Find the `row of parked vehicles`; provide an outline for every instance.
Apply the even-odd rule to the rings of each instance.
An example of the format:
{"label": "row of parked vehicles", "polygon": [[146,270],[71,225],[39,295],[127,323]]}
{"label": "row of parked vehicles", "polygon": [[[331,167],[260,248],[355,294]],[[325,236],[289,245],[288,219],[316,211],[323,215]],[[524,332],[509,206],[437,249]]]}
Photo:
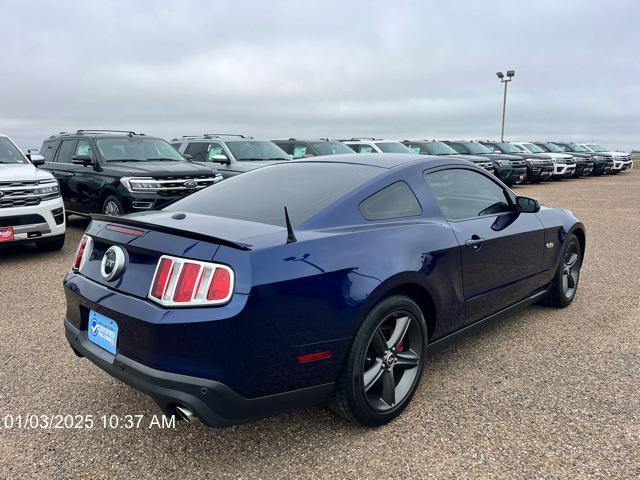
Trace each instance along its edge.
{"label": "row of parked vehicles", "polygon": [[209,134],[179,137],[168,142],[164,139],[128,131],[100,130],[79,130],[71,133],[65,132],[48,137],[39,149],[27,150],[25,155],[7,136],[0,136],[0,242],[34,241],[41,249],[60,249],[64,243],[65,219],[69,213],[80,214],[100,213],[117,216],[128,213],[159,209],[184,196],[233,176],[268,165],[293,159],[354,153],[367,154],[397,153],[450,156],[467,160],[492,173],[507,185],[584,176],[595,176],[618,173],[632,166],[630,154],[610,151],[598,145],[561,142],[520,142],[407,140],[401,141],[366,138],[300,140],[295,138],[263,140],[236,134]]}

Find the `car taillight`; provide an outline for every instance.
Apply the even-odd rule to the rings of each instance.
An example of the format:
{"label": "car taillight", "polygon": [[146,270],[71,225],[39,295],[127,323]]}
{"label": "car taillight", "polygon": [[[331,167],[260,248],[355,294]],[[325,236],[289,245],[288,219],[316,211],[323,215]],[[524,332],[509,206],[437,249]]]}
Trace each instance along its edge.
{"label": "car taillight", "polygon": [[234,284],[234,272],[229,266],[207,262],[203,262],[164,255],[159,259],[148,296],[152,300],[162,305],[175,307],[222,304],[228,302],[232,296]]}
{"label": "car taillight", "polygon": [[93,248],[93,241],[92,237],[84,234],[77,249],[73,265],[72,270],[76,271],[80,271],[82,267],[86,261],[89,257]]}

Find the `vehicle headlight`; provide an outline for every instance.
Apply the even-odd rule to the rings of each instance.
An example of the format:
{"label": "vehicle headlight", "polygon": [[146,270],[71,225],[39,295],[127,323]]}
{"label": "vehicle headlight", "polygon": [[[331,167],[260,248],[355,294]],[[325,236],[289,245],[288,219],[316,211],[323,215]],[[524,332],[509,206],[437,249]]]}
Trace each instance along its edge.
{"label": "vehicle headlight", "polygon": [[121,184],[130,192],[136,192],[155,191],[158,189],[158,185],[152,178],[148,177],[122,177],[120,180]]}
{"label": "vehicle headlight", "polygon": [[53,182],[48,182],[39,186],[34,189],[34,194],[41,195],[52,195],[60,193],[59,185],[57,181],[51,181]]}
{"label": "vehicle headlight", "polygon": [[538,162],[537,161],[530,159],[525,159],[525,163],[529,166],[531,166]]}

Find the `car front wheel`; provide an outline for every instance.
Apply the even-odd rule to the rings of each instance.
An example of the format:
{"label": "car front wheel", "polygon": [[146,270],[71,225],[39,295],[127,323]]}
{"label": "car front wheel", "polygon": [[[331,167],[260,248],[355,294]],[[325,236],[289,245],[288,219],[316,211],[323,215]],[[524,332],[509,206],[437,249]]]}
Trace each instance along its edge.
{"label": "car front wheel", "polygon": [[387,423],[395,418],[406,408],[418,385],[424,365],[427,348],[427,329],[423,315],[417,304],[408,297],[398,295],[387,298],[374,307],[365,319],[355,337],[345,366],[339,377],[333,397],[330,404],[335,411],[351,421],[368,426],[377,426]]}
{"label": "car front wheel", "polygon": [[105,200],[103,204],[103,214],[113,216],[118,216],[122,215],[126,213],[122,204],[118,198],[114,196],[108,196]]}
{"label": "car front wheel", "polygon": [[582,261],[582,254],[580,244],[577,237],[573,234],[568,234],[564,242],[560,255],[560,262],[545,301],[546,305],[562,308],[570,305],[575,297],[577,291]]}

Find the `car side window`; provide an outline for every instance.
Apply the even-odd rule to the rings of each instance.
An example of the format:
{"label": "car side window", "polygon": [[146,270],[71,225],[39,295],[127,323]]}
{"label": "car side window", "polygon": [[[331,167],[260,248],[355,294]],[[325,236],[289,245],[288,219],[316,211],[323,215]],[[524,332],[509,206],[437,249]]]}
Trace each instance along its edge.
{"label": "car side window", "polygon": [[359,204],[359,209],[363,216],[368,220],[379,220],[408,217],[420,215],[422,211],[421,207],[415,195],[409,185],[402,181],[398,181],[386,187],[370,196]]}
{"label": "car side window", "polygon": [[448,169],[425,174],[425,178],[445,217],[449,220],[461,220],[512,211],[511,202],[506,191],[499,185],[481,173],[464,169]]}
{"label": "car side window", "polygon": [[276,144],[287,153],[290,154],[294,153],[293,152],[293,145],[292,143],[284,142],[277,142]]}
{"label": "car side window", "polygon": [[57,148],[61,141],[51,141],[43,143],[43,148],[41,149],[41,153],[44,157],[46,162],[54,162],[54,158]]}
{"label": "car side window", "polygon": [[64,140],[58,150],[58,153],[55,161],[59,163],[72,163],[71,157],[72,157],[74,153],[77,140]]}
{"label": "car side window", "polygon": [[191,142],[187,147],[184,153],[192,156],[191,161],[198,161],[202,162],[206,161],[206,155],[208,144],[203,142]]}
{"label": "car side window", "polygon": [[176,151],[180,151],[179,150],[181,146],[181,143],[172,143],[170,144]]}
{"label": "car side window", "polygon": [[349,144],[347,145],[358,153],[370,153],[374,152],[374,148],[370,145],[364,144]]}
{"label": "car side window", "polygon": [[221,145],[217,143],[211,143],[208,148],[207,157],[207,161],[211,161],[214,156],[221,155],[225,155],[226,157],[226,153],[223,150],[222,145]]}
{"label": "car side window", "polygon": [[75,155],[83,155],[88,156],[93,158],[93,154],[91,145],[89,141],[85,140],[79,140],[76,147],[75,151]]}
{"label": "car side window", "polygon": [[306,155],[307,151],[308,148],[306,144],[294,144],[292,154],[294,159],[302,158]]}

